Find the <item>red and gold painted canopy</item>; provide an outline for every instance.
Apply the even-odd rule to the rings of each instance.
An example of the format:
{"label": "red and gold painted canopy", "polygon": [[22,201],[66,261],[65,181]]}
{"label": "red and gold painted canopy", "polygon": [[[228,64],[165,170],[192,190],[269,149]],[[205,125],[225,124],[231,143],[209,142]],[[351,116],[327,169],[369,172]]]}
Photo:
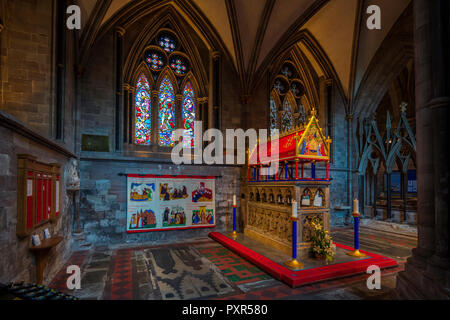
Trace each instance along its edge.
{"label": "red and gold painted canopy", "polygon": [[326,139],[322,132],[314,111],[306,128],[298,128],[292,131],[283,134],[266,142],[263,142],[256,145],[249,154],[249,165],[260,165],[269,164],[272,153],[272,143],[276,151],[278,143],[278,160],[283,161],[298,160],[302,162],[320,161],[327,162],[330,160],[329,154],[331,139]]}

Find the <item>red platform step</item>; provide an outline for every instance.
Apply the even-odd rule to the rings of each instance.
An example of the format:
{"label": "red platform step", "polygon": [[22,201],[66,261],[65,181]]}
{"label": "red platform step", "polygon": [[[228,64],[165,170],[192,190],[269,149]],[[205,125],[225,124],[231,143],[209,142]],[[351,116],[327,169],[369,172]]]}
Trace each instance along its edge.
{"label": "red platform step", "polygon": [[[220,243],[266,272],[275,278],[287,284],[293,288],[312,283],[334,279],[358,274],[365,273],[370,265],[376,265],[382,269],[393,267],[397,266],[397,262],[393,259],[376,254],[361,250],[360,251],[366,254],[367,258],[359,260],[329,265],[297,271],[293,271],[257,253],[222,234],[217,232],[210,232],[209,237]],[[354,249],[341,244],[335,243],[336,247],[351,251]]]}

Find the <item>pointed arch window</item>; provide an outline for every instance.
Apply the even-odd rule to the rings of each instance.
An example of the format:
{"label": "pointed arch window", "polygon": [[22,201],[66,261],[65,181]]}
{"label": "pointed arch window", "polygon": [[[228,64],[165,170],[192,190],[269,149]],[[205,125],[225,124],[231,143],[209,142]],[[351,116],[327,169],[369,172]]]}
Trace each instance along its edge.
{"label": "pointed arch window", "polygon": [[283,107],[281,118],[281,129],[283,132],[288,131],[293,129],[294,121],[291,104],[290,103],[288,99],[286,98],[284,102]]}
{"label": "pointed arch window", "polygon": [[135,138],[136,144],[145,145],[149,145],[151,142],[151,101],[150,86],[149,82],[147,78],[143,73],[138,78],[136,86],[135,105]]}
{"label": "pointed arch window", "polygon": [[165,76],[162,81],[159,90],[159,145],[169,147],[174,145],[173,133],[175,128],[175,99],[173,86],[168,76]]}
{"label": "pointed arch window", "polygon": [[193,88],[190,82],[187,82],[184,89],[183,96],[182,110],[183,128],[185,130],[184,135],[184,147],[188,148],[190,147],[194,147],[194,124],[196,115],[195,96]]}
{"label": "pointed arch window", "polygon": [[136,145],[156,145],[160,147],[171,147],[175,146],[174,135],[175,130],[181,127],[185,132],[184,137],[185,147],[194,147],[194,123],[197,117],[197,90],[201,91],[201,87],[197,87],[198,81],[191,67],[191,58],[184,50],[183,43],[175,32],[168,28],[162,28],[144,48],[138,65],[134,86],[134,95],[128,102],[127,110],[133,109],[132,103],[134,103],[134,115],[130,114],[127,135],[131,135]]}
{"label": "pointed arch window", "polygon": [[[304,106],[302,100],[306,98],[306,92],[304,84],[300,77],[301,76],[292,57],[286,59],[282,64],[278,72],[274,76],[272,83],[269,104],[269,127],[272,132],[276,129],[278,129],[282,132],[289,131],[301,123],[305,123],[306,119],[304,115],[305,113]],[[298,117],[293,116],[298,113]]]}

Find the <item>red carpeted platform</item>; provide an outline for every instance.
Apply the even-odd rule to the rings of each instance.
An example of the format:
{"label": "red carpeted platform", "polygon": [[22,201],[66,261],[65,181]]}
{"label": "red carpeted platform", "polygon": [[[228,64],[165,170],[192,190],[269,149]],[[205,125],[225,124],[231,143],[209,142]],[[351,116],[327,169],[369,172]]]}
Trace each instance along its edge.
{"label": "red carpeted platform", "polygon": [[[382,269],[397,266],[397,262],[393,259],[361,250],[360,251],[366,254],[367,258],[359,260],[329,265],[297,271],[293,271],[285,267],[254,251],[218,232],[211,232],[208,236],[244,258],[279,280],[284,282],[292,287],[296,287],[312,283],[334,279],[358,274],[365,273],[370,265],[377,265]],[[337,247],[347,250],[353,250],[353,248],[343,245],[335,243]]]}

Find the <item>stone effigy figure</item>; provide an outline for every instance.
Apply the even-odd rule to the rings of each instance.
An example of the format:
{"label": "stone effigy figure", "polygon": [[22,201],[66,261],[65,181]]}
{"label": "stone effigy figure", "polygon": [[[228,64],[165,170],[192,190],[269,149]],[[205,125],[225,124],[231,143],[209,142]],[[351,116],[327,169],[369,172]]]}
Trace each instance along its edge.
{"label": "stone effigy figure", "polygon": [[71,158],[68,163],[66,167],[66,175],[65,173],[66,181],[66,189],[71,190],[79,190],[80,188],[80,184],[79,169],[78,160],[74,158]]}
{"label": "stone effigy figure", "polygon": [[71,158],[65,167],[65,179],[66,189],[68,194],[70,198],[69,202],[70,201],[73,207],[74,216],[75,224],[74,234],[81,234],[82,232],[79,221],[80,196],[80,184],[79,167],[79,163],[77,159]]}

